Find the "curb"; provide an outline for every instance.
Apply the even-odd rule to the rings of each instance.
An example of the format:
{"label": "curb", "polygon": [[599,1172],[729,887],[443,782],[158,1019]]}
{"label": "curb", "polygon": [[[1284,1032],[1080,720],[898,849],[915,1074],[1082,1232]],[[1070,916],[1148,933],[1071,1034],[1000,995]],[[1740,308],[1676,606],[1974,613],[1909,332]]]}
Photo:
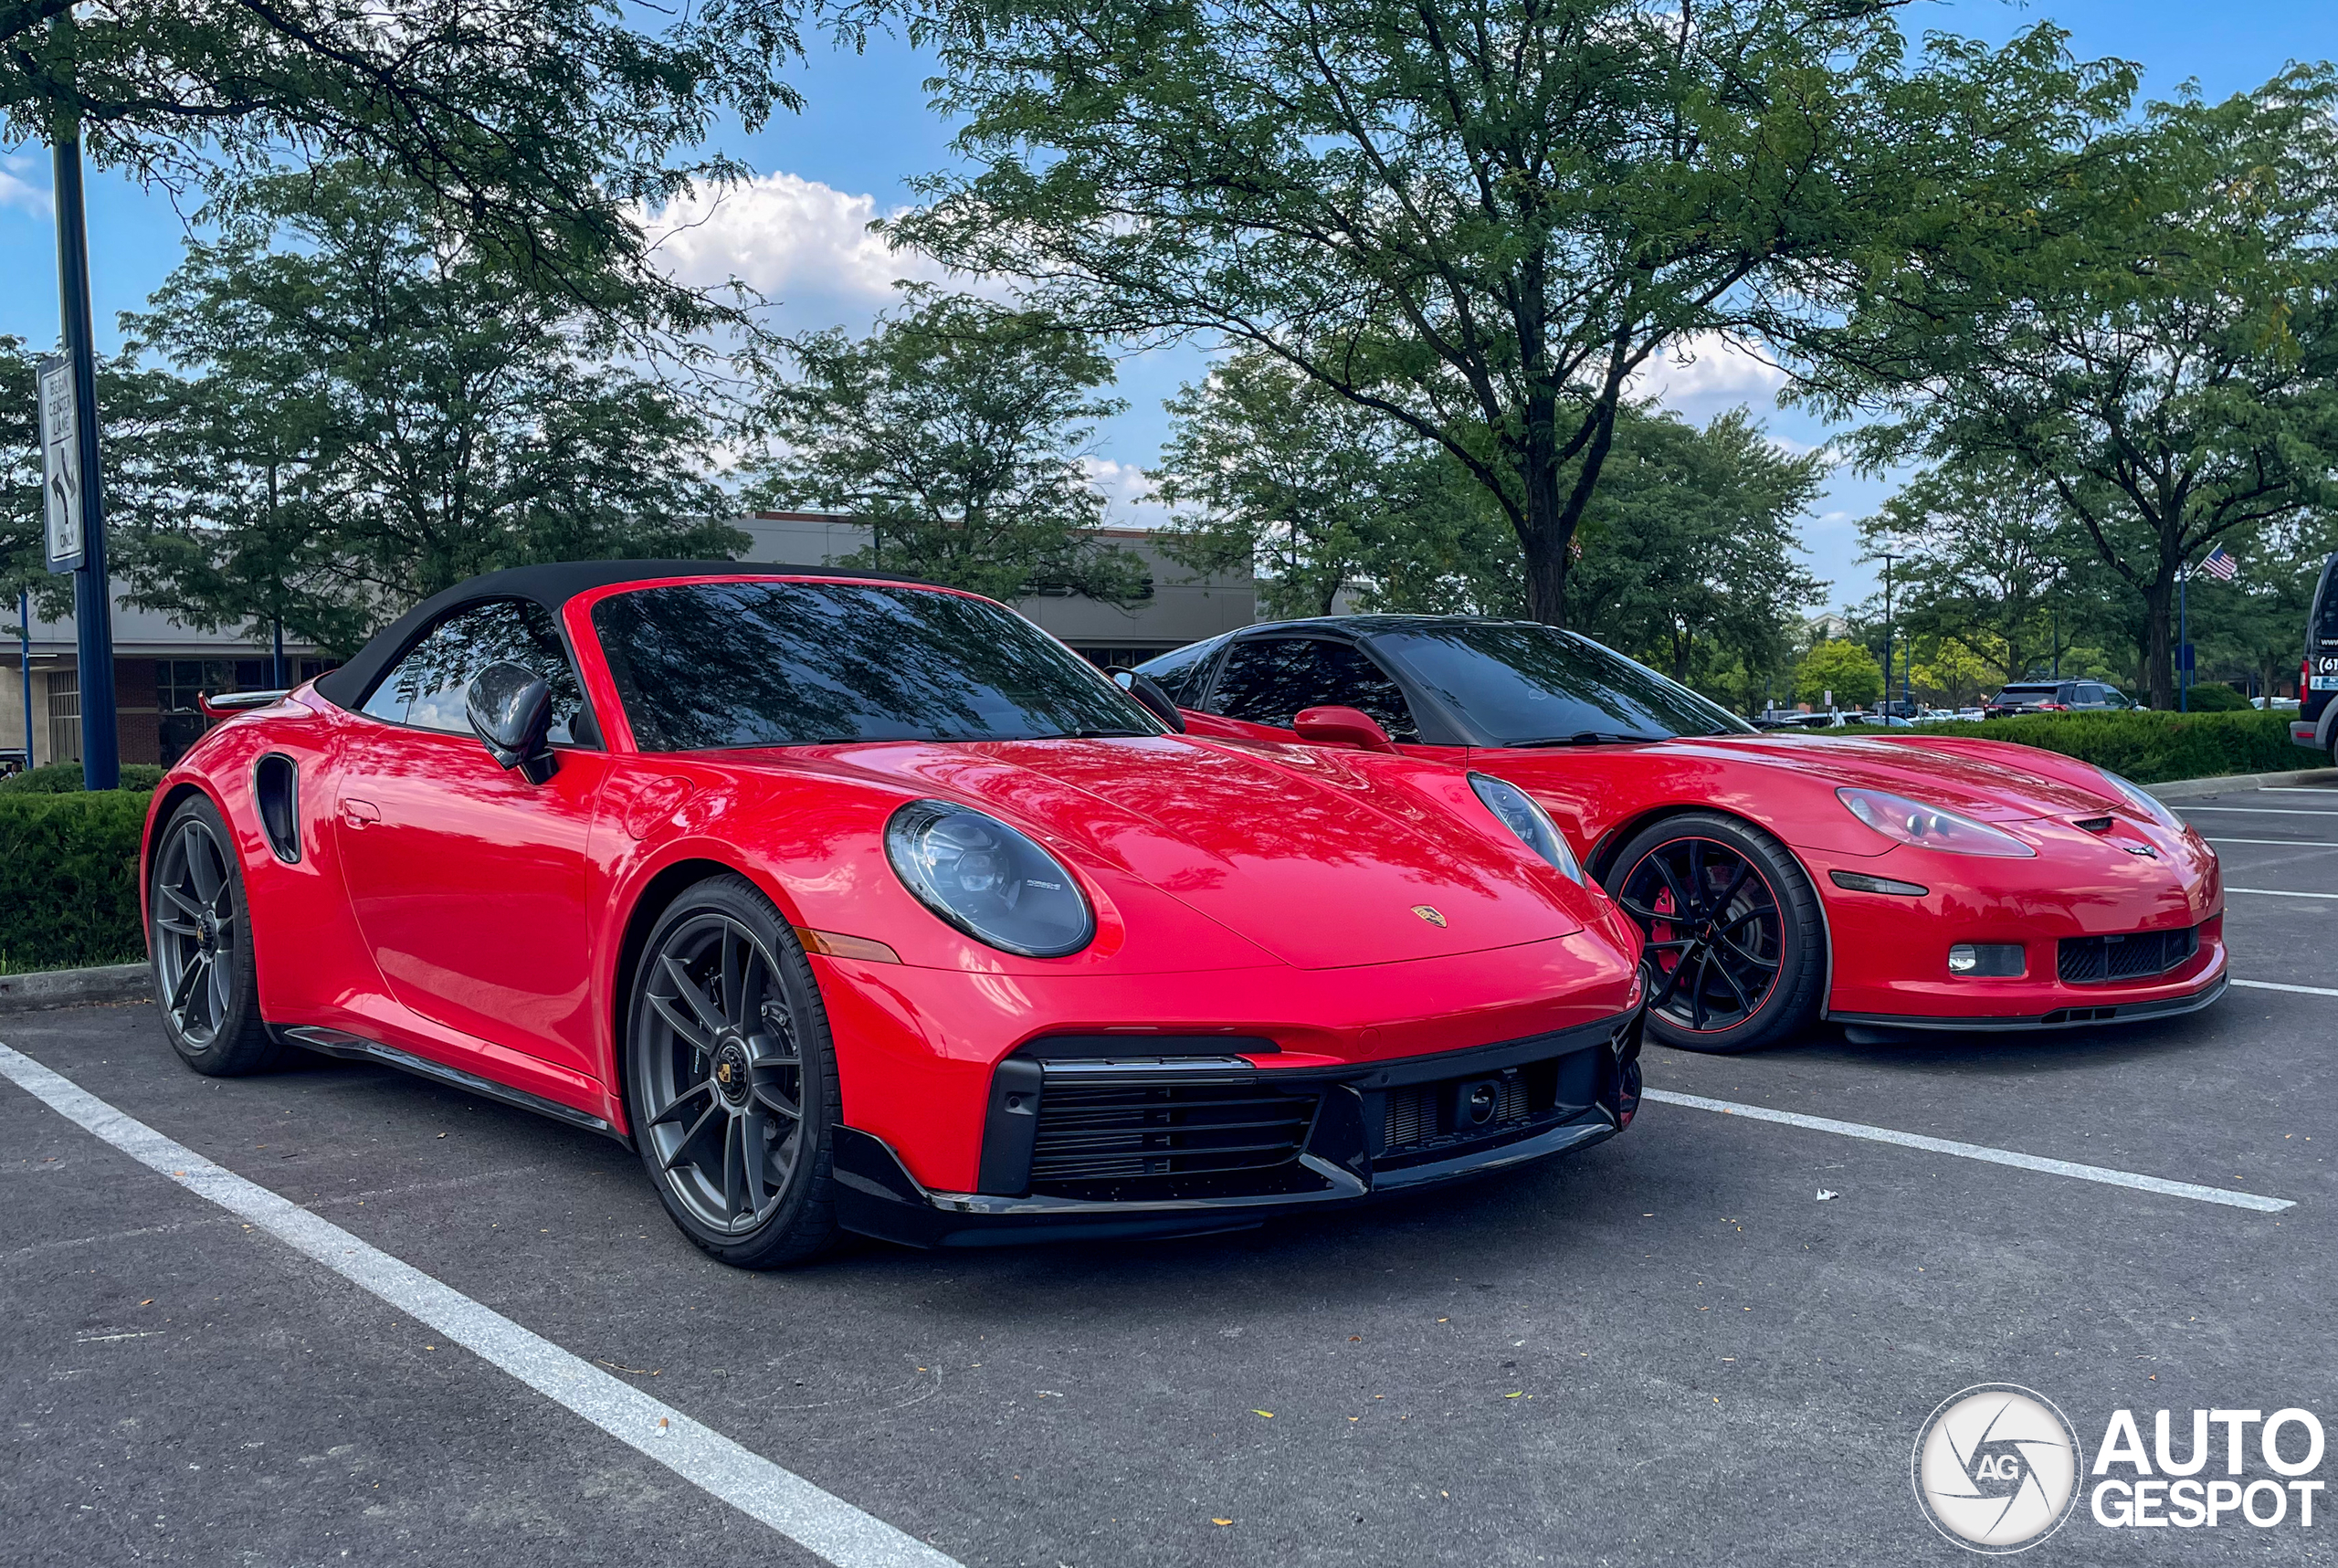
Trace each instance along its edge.
{"label": "curb", "polygon": [[2162,800],[2180,800],[2210,796],[2231,791],[2271,787],[2289,787],[2338,784],[2338,769],[2322,768],[2289,772],[2233,775],[2175,781],[2143,786],[2146,792]]}
{"label": "curb", "polygon": [[144,963],[0,975],[0,1013],[16,1013],[100,1004],[147,1000],[153,994],[152,969]]}

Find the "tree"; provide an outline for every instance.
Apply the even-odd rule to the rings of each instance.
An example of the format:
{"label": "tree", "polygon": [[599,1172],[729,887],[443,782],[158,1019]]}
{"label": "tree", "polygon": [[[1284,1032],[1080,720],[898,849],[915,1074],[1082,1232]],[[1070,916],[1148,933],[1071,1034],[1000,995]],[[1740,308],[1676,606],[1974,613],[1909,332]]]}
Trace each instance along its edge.
{"label": "tree", "polygon": [[[264,177],[226,209],[218,238],[196,244],[128,330],[188,375],[155,395],[162,406],[145,439],[128,445],[148,475],[146,505],[132,495],[119,509],[135,598],[194,626],[263,628],[280,618],[288,629],[342,650],[413,602],[484,569],[540,560],[598,556],[731,554],[745,541],[718,519],[732,509],[711,481],[712,435],[704,418],[669,387],[600,359],[597,329],[571,297],[549,292],[434,226],[427,195],[386,169],[342,163],[308,174]],[[622,290],[606,278],[595,289],[609,301]]]}
{"label": "tree", "polygon": [[1298,6],[1247,0],[974,0],[941,42],[970,174],[927,181],[932,204],[890,224],[890,234],[976,273],[1016,276],[1097,331],[1143,339],[1196,332],[1280,357],[1312,380],[1442,446],[1486,490],[1518,537],[1532,614],[1563,621],[1573,538],[1596,491],[1635,377],[1704,333],[1793,342],[1807,334],[1806,294],[1885,270],[1925,247],[1983,245],[1998,228],[2021,225],[2027,193],[2060,172],[2066,145],[2127,101],[2129,69],[2071,65],[2052,28],[2036,27],[2002,51],[1934,38],[1914,64],[1887,5],[1822,0],[1716,0],[1669,13],[1636,0],[1331,0]]}
{"label": "tree", "polygon": [[1149,590],[1138,561],[1101,538],[1104,502],[1083,469],[1096,420],[1122,412],[1124,404],[1094,395],[1113,381],[1113,363],[1090,338],[1049,316],[963,296],[919,296],[859,342],[837,330],[811,334],[792,344],[797,374],[765,382],[760,419],[782,447],[746,494],[751,504],[845,510],[875,530],[875,542],[850,563],[904,573],[1008,599],[1045,589],[1069,590],[1116,604],[1136,600]]}
{"label": "tree", "polygon": [[1860,643],[1848,639],[1831,639],[1819,642],[1803,657],[1796,670],[1796,700],[1816,705],[1831,701],[1836,708],[1864,708],[1881,697],[1884,675],[1874,655]]}
{"label": "tree", "polygon": [[2262,89],[2211,105],[2193,96],[2150,106],[2143,120],[2108,138],[2079,176],[2040,200],[2035,242],[1991,254],[1985,266],[1945,265],[1928,281],[1903,279],[1853,309],[1808,396],[1836,414],[1880,403],[1900,419],[1863,431],[1858,450],[1872,470],[1919,460],[2006,469],[2048,490],[2077,522],[2097,560],[2141,599],[2143,656],[2153,706],[2174,706],[2172,625],[2180,572],[2219,542],[2244,544],[2252,533],[2331,500],[2331,455],[2338,447],[2338,71],[2297,66]]}
{"label": "tree", "polygon": [[1271,616],[1330,615],[1343,589],[1367,608],[1430,611],[1483,607],[1490,597],[1507,614],[1517,593],[1516,552],[1504,525],[1482,505],[1469,479],[1444,452],[1384,416],[1339,396],[1273,355],[1253,351],[1233,355],[1166,404],[1174,423],[1160,468],[1149,476],[1177,521],[1167,550],[1195,570],[1256,572],[1261,605]]}
{"label": "tree", "polygon": [[1817,598],[1825,587],[1796,562],[1796,519],[1817,495],[1830,463],[1822,452],[1790,457],[1773,445],[1743,408],[1725,413],[1701,429],[1675,416],[1631,406],[1620,411],[1606,478],[1584,521],[1582,558],[1572,591],[1579,627],[1690,684],[1705,685],[1707,672],[1735,665],[1742,679],[1783,666],[1795,611]]}
{"label": "tree", "polygon": [[[1894,572],[1898,630],[1910,640],[1929,637],[1943,646],[1936,659],[1945,668],[1962,668],[1958,654],[1987,664],[1999,682],[2022,679],[2060,653],[2083,626],[2101,618],[2097,604],[2073,585],[2093,573],[2091,553],[2059,498],[2027,473],[2002,463],[1951,463],[1919,472],[1859,528],[1872,560],[1887,550],[1900,558]],[[1881,614],[1880,595],[1868,608]]]}
{"label": "tree", "polygon": [[[221,0],[196,5],[154,0],[0,0],[0,141],[50,140],[60,124],[74,124],[94,161],[172,187],[274,168],[289,154],[308,163],[360,156],[393,173],[478,250],[590,295],[611,268],[684,316],[702,321],[709,310],[649,268],[630,204],[663,202],[696,177],[723,179],[742,172],[731,159],[680,153],[729,116],[753,130],[798,98],[774,72],[799,51],[797,0],[728,0],[679,10],[661,30],[643,27],[644,9],[593,0],[494,0],[452,7],[431,0],[382,0],[361,7],[320,0]],[[848,2],[829,15],[849,34],[879,9]]]}

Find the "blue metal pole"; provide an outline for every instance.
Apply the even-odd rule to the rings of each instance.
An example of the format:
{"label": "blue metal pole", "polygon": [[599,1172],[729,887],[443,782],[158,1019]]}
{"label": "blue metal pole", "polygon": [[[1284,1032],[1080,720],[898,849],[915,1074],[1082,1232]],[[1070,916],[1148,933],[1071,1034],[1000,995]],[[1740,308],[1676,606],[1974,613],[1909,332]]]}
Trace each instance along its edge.
{"label": "blue metal pole", "polygon": [[31,686],[29,623],[30,619],[29,591],[20,590],[20,668],[25,729],[25,765],[28,773],[35,765],[34,733],[34,707]]}
{"label": "blue metal pole", "polygon": [[2189,649],[2188,623],[2188,563],[2179,576],[2179,610],[2180,625],[2177,660],[2177,678],[2180,711],[2188,711],[2189,668],[2186,655]]}
{"label": "blue metal pole", "polygon": [[75,575],[75,606],[84,785],[93,791],[119,787],[119,759],[109,576],[106,557],[85,213],[79,128],[68,119],[53,146],[63,336],[72,367],[81,472],[84,558]]}

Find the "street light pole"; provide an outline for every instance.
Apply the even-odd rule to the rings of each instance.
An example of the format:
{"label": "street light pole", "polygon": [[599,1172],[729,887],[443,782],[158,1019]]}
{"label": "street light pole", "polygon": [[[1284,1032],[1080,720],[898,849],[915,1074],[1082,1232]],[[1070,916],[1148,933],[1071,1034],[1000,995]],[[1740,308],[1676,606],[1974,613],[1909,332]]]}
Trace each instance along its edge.
{"label": "street light pole", "polygon": [[[119,786],[119,757],[109,574],[107,570],[85,210],[78,111],[65,108],[56,124],[53,158],[63,339],[70,364],[79,447],[83,557],[75,573],[75,609],[84,785],[89,790],[111,790]],[[70,33],[70,11],[56,18],[59,30]]]}
{"label": "street light pole", "polygon": [[1883,675],[1884,713],[1889,718],[1890,680],[1894,646],[1891,568],[1899,557],[1888,552],[1880,555],[1885,566],[1884,584],[1886,597],[1886,645]]}

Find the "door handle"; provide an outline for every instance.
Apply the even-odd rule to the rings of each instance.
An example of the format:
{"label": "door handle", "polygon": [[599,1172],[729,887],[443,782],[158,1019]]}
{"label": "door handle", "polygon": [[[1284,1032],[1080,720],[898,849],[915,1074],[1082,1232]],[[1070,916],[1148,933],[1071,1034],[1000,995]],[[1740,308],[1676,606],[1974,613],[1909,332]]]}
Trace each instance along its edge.
{"label": "door handle", "polygon": [[380,809],[372,803],[356,799],[344,799],[341,804],[340,813],[342,823],[351,829],[359,829],[380,821]]}

